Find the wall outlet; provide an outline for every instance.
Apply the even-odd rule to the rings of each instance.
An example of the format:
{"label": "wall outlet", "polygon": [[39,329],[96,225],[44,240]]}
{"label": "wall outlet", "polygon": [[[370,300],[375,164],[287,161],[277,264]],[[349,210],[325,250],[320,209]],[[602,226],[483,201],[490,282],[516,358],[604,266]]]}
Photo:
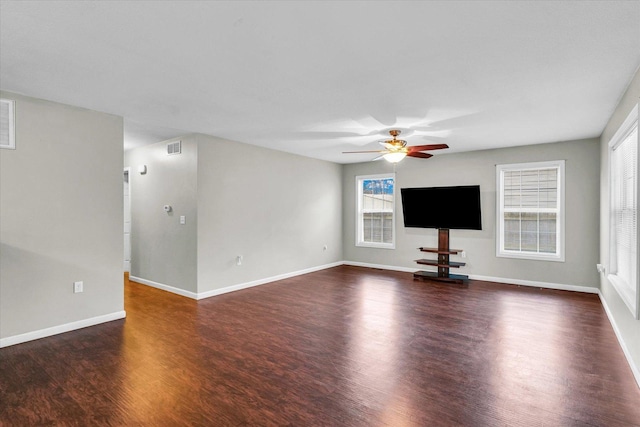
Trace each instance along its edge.
{"label": "wall outlet", "polygon": [[180,223],[181,225],[185,225],[186,223],[186,216],[180,216]]}
{"label": "wall outlet", "polygon": [[467,254],[466,255],[466,251],[461,251],[460,254],[462,258],[466,258]]}
{"label": "wall outlet", "polygon": [[75,294],[76,293],[82,293],[83,291],[83,281],[77,281],[73,283],[74,287],[73,289]]}

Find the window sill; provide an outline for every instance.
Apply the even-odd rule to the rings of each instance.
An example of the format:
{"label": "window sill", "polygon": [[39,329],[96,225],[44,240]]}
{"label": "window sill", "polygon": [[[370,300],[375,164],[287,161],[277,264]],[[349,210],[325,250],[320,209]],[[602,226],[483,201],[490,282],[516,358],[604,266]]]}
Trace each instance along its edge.
{"label": "window sill", "polygon": [[370,242],[357,242],[355,246],[358,247],[374,248],[383,249],[395,249],[395,244],[374,243]]}
{"label": "window sill", "polygon": [[611,283],[618,294],[628,308],[635,319],[638,319],[639,313],[636,306],[635,296],[632,287],[623,280],[614,274],[610,274],[606,276],[608,280]]}
{"label": "window sill", "polygon": [[508,258],[528,260],[539,261],[565,262],[564,254],[558,255],[546,255],[534,253],[508,252],[499,252],[495,256],[502,258]]}

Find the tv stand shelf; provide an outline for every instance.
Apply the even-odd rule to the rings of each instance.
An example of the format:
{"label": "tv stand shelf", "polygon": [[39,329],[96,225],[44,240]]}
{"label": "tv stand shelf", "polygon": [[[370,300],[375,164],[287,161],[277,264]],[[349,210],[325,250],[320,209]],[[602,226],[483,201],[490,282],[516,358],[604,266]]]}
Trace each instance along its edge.
{"label": "tv stand shelf", "polygon": [[437,272],[427,271],[418,271],[414,273],[414,279],[423,279],[461,284],[468,282],[468,276],[452,274],[449,273],[450,268],[457,268],[467,265],[463,262],[458,262],[450,261],[450,255],[455,255],[464,251],[460,249],[453,249],[449,248],[449,229],[438,229],[438,248],[434,248],[422,247],[418,248],[421,252],[434,253],[438,255],[438,260],[422,259],[415,260],[417,264],[433,266],[437,267]]}
{"label": "tv stand shelf", "polygon": [[423,279],[443,282],[456,283],[460,284],[464,283],[468,281],[468,276],[464,275],[449,274],[447,277],[440,277],[437,272],[427,271],[418,271],[414,273],[414,279]]}
{"label": "tv stand shelf", "polygon": [[450,261],[447,263],[442,263],[438,260],[419,259],[414,261],[419,264],[426,265],[441,267],[458,268],[462,266],[465,266],[465,263],[461,262],[454,262]]}
{"label": "tv stand shelf", "polygon": [[461,249],[450,249],[446,251],[445,250],[441,250],[437,248],[420,247],[419,250],[423,252],[435,253],[442,254],[457,254],[463,252],[463,250]]}

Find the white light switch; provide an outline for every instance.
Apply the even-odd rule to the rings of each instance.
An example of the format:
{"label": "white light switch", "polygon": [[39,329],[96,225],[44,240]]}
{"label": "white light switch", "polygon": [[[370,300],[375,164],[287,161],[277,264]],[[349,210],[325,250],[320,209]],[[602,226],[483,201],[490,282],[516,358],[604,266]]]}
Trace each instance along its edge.
{"label": "white light switch", "polygon": [[180,224],[182,225],[186,224],[186,217],[184,216],[180,216]]}
{"label": "white light switch", "polygon": [[74,282],[74,293],[82,293],[83,291],[83,281],[76,281],[78,282]]}

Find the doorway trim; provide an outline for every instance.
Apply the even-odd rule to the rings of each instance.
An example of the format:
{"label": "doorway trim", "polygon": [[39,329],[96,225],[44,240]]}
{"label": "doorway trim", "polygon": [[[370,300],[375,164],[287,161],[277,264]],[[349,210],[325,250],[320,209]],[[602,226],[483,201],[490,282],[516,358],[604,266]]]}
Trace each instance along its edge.
{"label": "doorway trim", "polygon": [[[123,184],[126,176],[128,185],[128,203],[125,203],[124,198],[124,188],[123,191],[123,259],[123,267],[125,273],[131,271],[131,222],[132,205],[131,207],[132,196],[131,198],[132,188],[131,182],[132,178],[131,167],[125,167],[123,171]],[[129,228],[127,234],[126,225],[127,214],[129,219]],[[127,249],[127,244],[129,249],[129,260],[126,259]]]}

